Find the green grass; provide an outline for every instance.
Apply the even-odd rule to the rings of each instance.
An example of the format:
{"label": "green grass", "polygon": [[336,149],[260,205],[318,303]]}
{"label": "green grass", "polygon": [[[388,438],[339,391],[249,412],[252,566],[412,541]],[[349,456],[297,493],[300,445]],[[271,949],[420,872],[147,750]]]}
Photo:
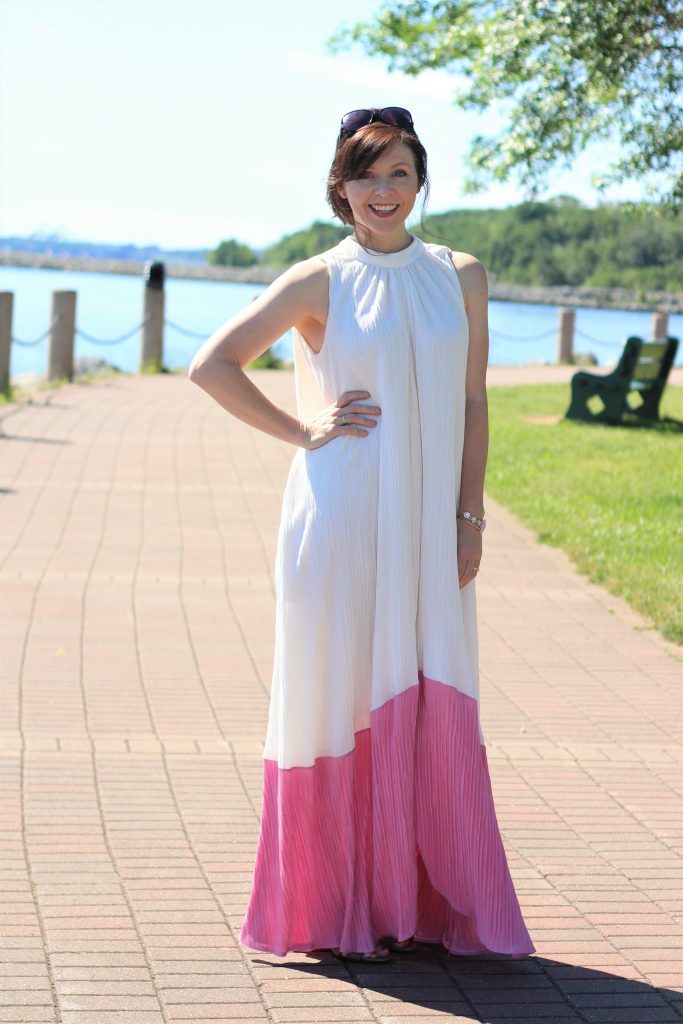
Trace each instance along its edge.
{"label": "green grass", "polygon": [[269,347],[267,350],[247,365],[246,369],[271,368],[280,369],[284,367],[284,361],[279,357],[274,354],[272,347]]}
{"label": "green grass", "polygon": [[[660,407],[661,423],[644,427],[630,415],[628,423],[617,427],[551,418],[564,416],[570,397],[569,384],[488,387],[490,438],[485,490],[535,532],[540,541],[563,550],[581,572],[643,614],[666,639],[683,645],[683,388],[666,387]],[[548,417],[548,422],[527,422],[525,417]]]}

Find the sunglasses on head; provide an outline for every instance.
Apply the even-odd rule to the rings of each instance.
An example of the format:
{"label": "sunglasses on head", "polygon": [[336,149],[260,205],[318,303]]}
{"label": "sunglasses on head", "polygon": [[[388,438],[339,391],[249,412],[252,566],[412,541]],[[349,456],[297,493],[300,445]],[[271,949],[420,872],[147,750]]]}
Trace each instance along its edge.
{"label": "sunglasses on head", "polygon": [[393,126],[413,130],[414,126],[411,114],[407,109],[399,107],[387,107],[379,110],[361,109],[352,110],[342,117],[340,134],[352,135],[362,127],[377,121]]}

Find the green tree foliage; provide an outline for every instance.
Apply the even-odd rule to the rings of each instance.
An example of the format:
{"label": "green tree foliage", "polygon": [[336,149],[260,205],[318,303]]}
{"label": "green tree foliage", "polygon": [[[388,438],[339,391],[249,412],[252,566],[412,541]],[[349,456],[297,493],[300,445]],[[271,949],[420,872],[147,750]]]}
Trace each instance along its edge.
{"label": "green tree foliage", "polygon": [[427,242],[434,241],[474,255],[482,262],[492,280],[513,284],[607,287],[678,292],[683,291],[683,223],[676,217],[653,217],[651,205],[634,210],[628,203],[603,204],[594,209],[585,207],[575,197],[561,196],[547,202],[526,201],[516,206],[502,209],[456,210],[425,217],[427,232],[413,231]]}
{"label": "green tree foliage", "polygon": [[[645,204],[635,212],[627,203],[602,204],[596,208],[585,207],[576,197],[562,195],[545,202],[529,201],[504,209],[457,209],[425,217],[426,232],[418,226],[410,229],[425,241],[448,245],[453,250],[471,253],[483,263],[491,281],[524,285],[568,285],[576,287],[620,287],[640,291],[657,290],[671,292],[683,292],[683,220],[671,217],[653,217],[652,207]],[[285,267],[331,248],[351,231],[348,227],[317,221],[308,228],[284,237],[261,253],[259,263],[264,266]]]}
{"label": "green tree foliage", "polygon": [[342,29],[326,42],[332,53],[358,42],[369,55],[389,57],[388,67],[414,77],[426,69],[446,69],[462,75],[466,87],[455,92],[455,104],[467,111],[482,111],[500,100],[509,116],[508,127],[494,138],[476,134],[466,160],[465,193],[479,192],[490,181],[508,181],[515,170],[529,199],[545,188],[549,169],[562,161],[567,168],[592,139],[618,143],[621,157],[592,178],[592,185],[602,193],[611,185],[635,178],[643,182],[645,194],[658,203],[655,213],[678,213],[683,195],[683,106],[680,102],[683,79],[680,0],[387,0],[373,20]]}
{"label": "green tree foliage", "polygon": [[311,257],[334,246],[346,235],[352,232],[348,226],[338,227],[331,223],[320,221],[314,221],[310,227],[286,236],[271,246],[267,248],[261,253],[260,262],[265,265],[276,267],[287,267],[294,263]]}
{"label": "green tree foliage", "polygon": [[216,248],[207,252],[207,259],[209,263],[221,266],[251,266],[259,262],[257,255],[249,246],[234,239],[230,239],[221,242]]}

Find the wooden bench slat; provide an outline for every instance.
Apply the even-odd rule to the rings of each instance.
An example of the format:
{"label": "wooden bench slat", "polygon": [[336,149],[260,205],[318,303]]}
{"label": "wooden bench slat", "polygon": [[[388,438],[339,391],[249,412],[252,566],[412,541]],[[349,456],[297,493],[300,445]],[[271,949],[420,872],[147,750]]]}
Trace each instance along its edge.
{"label": "wooden bench slat", "polygon": [[653,342],[643,342],[641,349],[641,358],[647,357],[652,358],[659,357],[660,359],[664,357],[668,348],[667,344],[663,341],[657,341]]}
{"label": "wooden bench slat", "polygon": [[633,374],[632,381],[650,381],[655,380],[660,376],[662,361],[658,360],[653,362],[639,362]]}

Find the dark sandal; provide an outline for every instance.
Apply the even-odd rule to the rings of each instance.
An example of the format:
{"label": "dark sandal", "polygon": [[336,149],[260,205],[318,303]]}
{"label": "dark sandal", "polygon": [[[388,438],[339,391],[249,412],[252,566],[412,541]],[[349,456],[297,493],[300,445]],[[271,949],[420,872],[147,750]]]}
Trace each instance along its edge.
{"label": "dark sandal", "polygon": [[[385,962],[391,959],[391,952],[381,955],[376,953],[344,952],[330,948],[332,955],[341,960],[359,962]],[[377,945],[383,945],[382,942]]]}

